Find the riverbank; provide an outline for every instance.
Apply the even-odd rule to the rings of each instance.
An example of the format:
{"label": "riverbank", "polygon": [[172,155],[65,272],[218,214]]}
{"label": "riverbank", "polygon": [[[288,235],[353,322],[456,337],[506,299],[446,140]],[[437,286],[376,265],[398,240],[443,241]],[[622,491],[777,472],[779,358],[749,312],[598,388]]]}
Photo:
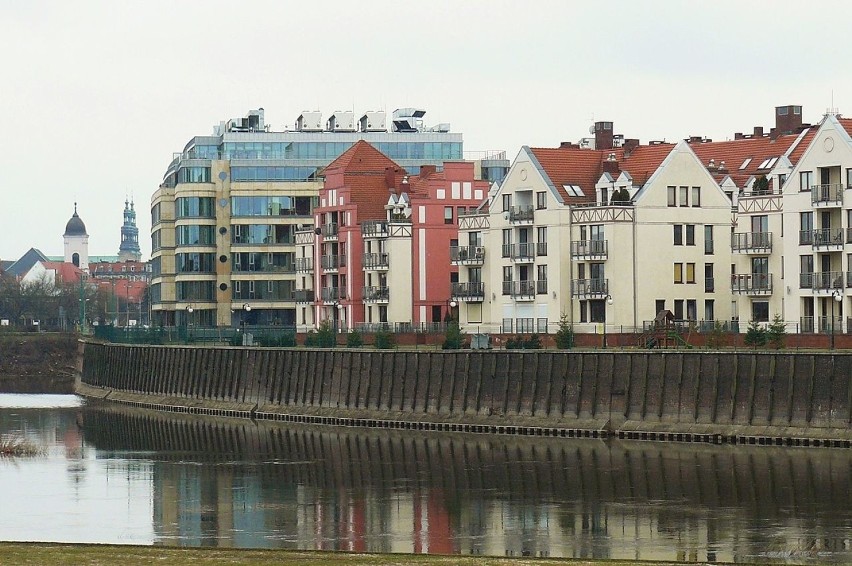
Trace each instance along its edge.
{"label": "riverbank", "polygon": [[[417,555],[407,554],[363,554],[311,551],[177,548],[173,547],[40,543],[7,543],[0,543],[0,562],[5,566],[41,564],[64,564],[110,566],[125,566],[129,564],[157,563],[162,566],[182,565],[191,563],[197,566],[214,566],[226,564],[231,566],[250,565],[298,566],[309,564],[360,566],[437,565],[470,566],[545,566],[549,564],[558,564],[576,566],[674,566],[688,563],[645,561],[509,558],[491,557]],[[699,566],[703,563],[689,562],[693,566]]]}
{"label": "riverbank", "polygon": [[310,424],[567,437],[616,437],[629,439],[758,444],[851,447],[852,353],[781,352],[481,351],[442,352],[157,346],[134,346],[86,342],[78,394],[158,410]]}
{"label": "riverbank", "polygon": [[0,393],[39,393],[62,394],[73,393],[74,379],[76,371],[78,348],[77,335],[69,333],[18,333],[0,332]]}

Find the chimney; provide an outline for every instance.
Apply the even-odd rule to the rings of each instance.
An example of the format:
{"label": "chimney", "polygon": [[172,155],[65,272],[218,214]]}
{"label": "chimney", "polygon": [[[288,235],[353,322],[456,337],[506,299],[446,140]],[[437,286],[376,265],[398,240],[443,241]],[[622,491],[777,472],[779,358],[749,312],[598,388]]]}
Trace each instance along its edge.
{"label": "chimney", "polygon": [[579,145],[571,142],[566,141],[562,141],[564,142],[561,142],[559,148],[562,149],[575,148],[579,148]]}
{"label": "chimney", "polygon": [[761,126],[755,126],[753,131],[753,135],[755,138],[762,137],[763,135],[763,127]]}
{"label": "chimney", "polygon": [[789,105],[787,106],[780,106],[775,108],[776,125],[776,129],[779,135],[789,134],[798,132],[802,126],[802,106]]}
{"label": "chimney", "polygon": [[629,156],[633,151],[635,149],[639,146],[639,139],[626,139],[623,146],[624,156],[625,158]]}
{"label": "chimney", "polygon": [[437,171],[437,167],[434,165],[421,165],[419,177],[423,178],[427,177],[432,174],[433,174]]}
{"label": "chimney", "polygon": [[726,165],[726,163],[723,159],[719,164],[718,168],[718,172],[722,173],[726,173],[728,171]]}
{"label": "chimney", "polygon": [[614,178],[618,177],[620,170],[619,164],[616,158],[615,153],[609,153],[606,159],[602,162],[603,171],[610,174]]}
{"label": "chimney", "polygon": [[595,149],[613,149],[613,122],[602,122],[595,122],[594,126],[595,140]]}
{"label": "chimney", "polygon": [[740,132],[736,132],[734,135],[734,140],[740,140],[745,139],[744,135]]}

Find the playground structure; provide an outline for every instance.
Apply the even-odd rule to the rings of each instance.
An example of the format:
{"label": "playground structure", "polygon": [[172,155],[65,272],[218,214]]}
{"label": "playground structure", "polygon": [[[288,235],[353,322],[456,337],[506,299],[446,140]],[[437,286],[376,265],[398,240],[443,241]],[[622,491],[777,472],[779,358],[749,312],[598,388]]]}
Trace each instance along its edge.
{"label": "playground structure", "polygon": [[[639,337],[637,345],[642,348],[653,349],[658,349],[681,348],[692,349],[693,347],[689,341],[693,328],[691,324],[686,326],[676,323],[673,313],[669,310],[662,310],[657,315],[651,325],[643,331],[642,335]],[[685,339],[682,335],[684,330],[688,331]]]}

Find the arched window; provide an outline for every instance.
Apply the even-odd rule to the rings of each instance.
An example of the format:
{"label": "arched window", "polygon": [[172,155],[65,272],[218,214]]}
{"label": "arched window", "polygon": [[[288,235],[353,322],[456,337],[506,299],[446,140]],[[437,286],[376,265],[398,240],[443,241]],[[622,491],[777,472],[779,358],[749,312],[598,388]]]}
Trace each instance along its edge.
{"label": "arched window", "polygon": [[75,266],[79,268],[80,266],[80,260],[79,253],[74,253],[72,256],[72,262]]}

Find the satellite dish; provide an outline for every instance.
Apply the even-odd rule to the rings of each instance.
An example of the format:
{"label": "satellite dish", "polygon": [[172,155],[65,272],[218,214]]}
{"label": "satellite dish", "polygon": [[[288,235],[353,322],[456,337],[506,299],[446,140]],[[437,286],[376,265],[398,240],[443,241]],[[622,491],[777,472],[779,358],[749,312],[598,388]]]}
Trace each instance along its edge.
{"label": "satellite dish", "polygon": [[403,215],[407,218],[409,218],[411,216],[412,210],[410,207],[405,207],[403,210]]}
{"label": "satellite dish", "polygon": [[595,132],[595,128],[594,124],[589,127],[589,133],[592,134]]}
{"label": "satellite dish", "polygon": [[321,228],[320,227],[316,227],[318,228],[315,228],[315,233],[316,235],[320,235],[322,232]]}

